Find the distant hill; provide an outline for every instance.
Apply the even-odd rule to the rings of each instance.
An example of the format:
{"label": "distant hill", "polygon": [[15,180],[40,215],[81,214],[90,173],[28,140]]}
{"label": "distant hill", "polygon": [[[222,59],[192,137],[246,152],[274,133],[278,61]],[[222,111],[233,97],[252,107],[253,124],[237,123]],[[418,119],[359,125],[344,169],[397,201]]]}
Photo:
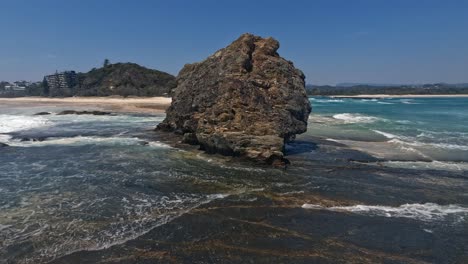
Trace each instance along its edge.
{"label": "distant hill", "polygon": [[468,94],[468,84],[457,84],[435,83],[437,84],[405,85],[394,85],[390,86],[370,85],[338,86],[322,85],[307,85],[306,90],[309,95],[342,95],[383,94],[397,95],[414,94]]}
{"label": "distant hill", "polygon": [[14,91],[6,90],[5,86],[12,85],[8,82],[0,81],[0,97],[42,96],[64,97],[69,96],[109,96],[113,95],[128,96],[170,96],[171,90],[176,87],[176,77],[165,72],[146,68],[134,63],[120,63],[110,64],[107,62],[104,67],[92,70],[86,73],[78,73],[78,80],[72,87],[56,89],[51,93],[46,80],[39,82],[14,82],[25,87],[24,91]]}
{"label": "distant hill", "polygon": [[381,83],[339,83],[335,85],[338,87],[348,87],[359,86],[366,85],[364,86],[379,87],[391,87],[400,86],[403,84],[397,84],[385,83],[387,84]]}
{"label": "distant hill", "polygon": [[172,89],[176,87],[176,79],[173,75],[160,71],[146,68],[134,63],[118,63],[114,64],[110,64],[101,68],[93,69],[86,73],[78,73],[79,85],[73,89],[73,95],[82,96],[107,96],[111,95],[132,96],[168,96]]}
{"label": "distant hill", "polygon": [[339,87],[353,87],[358,86],[379,87],[413,87],[415,88],[425,86],[432,86],[437,85],[442,86],[455,87],[459,88],[468,87],[468,83],[457,83],[453,84],[445,83],[423,84],[405,84],[385,83],[339,83],[334,86]]}

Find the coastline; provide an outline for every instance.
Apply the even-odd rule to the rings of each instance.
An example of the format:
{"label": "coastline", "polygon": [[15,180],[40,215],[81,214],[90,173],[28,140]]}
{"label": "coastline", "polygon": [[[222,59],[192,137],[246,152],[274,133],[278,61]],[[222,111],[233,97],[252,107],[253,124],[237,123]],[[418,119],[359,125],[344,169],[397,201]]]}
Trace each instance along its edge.
{"label": "coastline", "polygon": [[60,105],[73,107],[74,106],[82,106],[97,107],[101,109],[109,110],[117,112],[151,113],[157,114],[164,113],[171,103],[171,98],[165,97],[134,97],[130,98],[116,97],[75,97],[59,98],[37,97],[20,97],[16,98],[0,98],[0,104],[25,104],[34,106],[41,105]]}
{"label": "coastline", "polygon": [[390,98],[464,98],[468,97],[468,94],[437,94],[439,95],[431,94],[424,95],[414,94],[397,95],[385,94],[364,94],[362,95],[326,95],[326,97],[337,98]]}

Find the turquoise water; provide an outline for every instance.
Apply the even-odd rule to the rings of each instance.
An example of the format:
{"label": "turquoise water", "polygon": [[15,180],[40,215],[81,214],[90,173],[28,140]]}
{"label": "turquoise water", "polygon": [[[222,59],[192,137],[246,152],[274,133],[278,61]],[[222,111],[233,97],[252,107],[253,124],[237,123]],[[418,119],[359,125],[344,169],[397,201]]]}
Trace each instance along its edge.
{"label": "turquoise water", "polygon": [[340,141],[350,146],[365,150],[383,158],[396,161],[427,161],[454,162],[461,163],[468,162],[468,98],[405,98],[383,99],[342,99],[322,97],[310,98],[313,105],[313,113],[310,119],[313,125],[310,124],[308,133]]}

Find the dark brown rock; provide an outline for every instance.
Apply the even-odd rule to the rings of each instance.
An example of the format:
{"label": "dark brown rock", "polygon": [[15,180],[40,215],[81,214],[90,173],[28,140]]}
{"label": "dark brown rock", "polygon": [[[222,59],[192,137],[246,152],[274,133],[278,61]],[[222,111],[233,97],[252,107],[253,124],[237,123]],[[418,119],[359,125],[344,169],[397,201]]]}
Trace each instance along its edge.
{"label": "dark brown rock", "polygon": [[45,140],[47,138],[43,137],[34,138],[30,137],[24,137],[19,140],[22,142],[41,142]]}
{"label": "dark brown rock", "polygon": [[59,115],[110,115],[113,114],[109,112],[97,111],[83,111],[69,110],[65,110],[56,114]]}
{"label": "dark brown rock", "polygon": [[206,152],[245,157],[252,159],[276,164],[280,161],[284,161],[283,154],[285,142],[294,139],[295,135],[306,131],[308,118],[311,108],[305,89],[305,75],[291,63],[278,55],[279,42],[272,38],[263,38],[249,34],[244,34],[227,47],[218,51],[200,63],[188,64],[182,69],[177,78],[178,86],[174,91],[172,105],[168,108],[166,119],[157,126],[159,130],[171,131],[182,135],[187,143],[200,145]]}
{"label": "dark brown rock", "polygon": [[38,115],[40,116],[41,115],[49,115],[52,113],[48,112],[40,112],[33,115],[39,116]]}

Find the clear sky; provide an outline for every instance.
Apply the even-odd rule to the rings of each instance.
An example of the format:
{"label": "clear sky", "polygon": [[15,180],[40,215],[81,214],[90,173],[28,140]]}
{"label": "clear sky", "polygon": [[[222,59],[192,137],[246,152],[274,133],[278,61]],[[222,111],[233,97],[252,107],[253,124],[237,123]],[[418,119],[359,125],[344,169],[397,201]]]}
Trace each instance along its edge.
{"label": "clear sky", "polygon": [[106,57],[112,62],[133,62],[149,67],[175,74],[187,63],[199,61],[233,41],[242,33],[249,32],[263,36],[272,36],[281,42],[280,55],[294,62],[307,75],[307,84],[332,84],[345,82],[396,83],[468,82],[468,0],[362,0],[305,0],[301,1],[247,0],[224,1],[218,0],[146,0],[69,0],[0,0],[0,80],[41,80],[43,75],[62,70],[88,71],[93,67],[99,67]]}

